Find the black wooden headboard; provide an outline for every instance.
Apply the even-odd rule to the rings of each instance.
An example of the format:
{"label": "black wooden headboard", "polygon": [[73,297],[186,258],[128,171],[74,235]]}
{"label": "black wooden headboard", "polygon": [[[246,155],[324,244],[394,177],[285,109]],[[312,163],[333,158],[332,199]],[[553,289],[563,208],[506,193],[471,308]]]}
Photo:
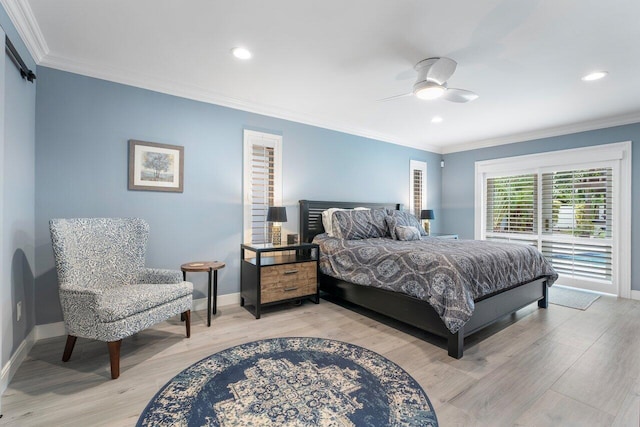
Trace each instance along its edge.
{"label": "black wooden headboard", "polygon": [[395,210],[402,210],[402,204],[392,203],[374,203],[352,202],[320,201],[300,200],[299,203],[300,213],[299,211],[300,224],[301,242],[311,242],[316,235],[324,232],[321,215],[324,210],[331,208],[353,209],[357,207],[378,208],[383,208]]}

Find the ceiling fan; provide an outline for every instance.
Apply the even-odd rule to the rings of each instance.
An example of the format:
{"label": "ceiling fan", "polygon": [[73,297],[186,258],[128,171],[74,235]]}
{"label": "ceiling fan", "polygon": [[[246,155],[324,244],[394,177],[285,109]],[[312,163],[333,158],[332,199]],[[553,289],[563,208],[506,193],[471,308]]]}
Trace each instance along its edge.
{"label": "ceiling fan", "polygon": [[418,74],[416,82],[414,83],[412,92],[382,99],[379,101],[385,101],[402,97],[413,95],[420,99],[430,100],[440,98],[450,101],[460,103],[465,103],[477,99],[479,96],[474,92],[462,89],[448,88],[446,81],[451,77],[456,69],[457,65],[456,61],[445,57],[427,58],[417,63],[414,68]]}

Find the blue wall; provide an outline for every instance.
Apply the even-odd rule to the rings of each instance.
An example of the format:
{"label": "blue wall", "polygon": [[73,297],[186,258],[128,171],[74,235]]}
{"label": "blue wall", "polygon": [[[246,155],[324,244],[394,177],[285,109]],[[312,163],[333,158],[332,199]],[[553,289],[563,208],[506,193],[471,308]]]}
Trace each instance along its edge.
{"label": "blue wall", "polygon": [[[242,172],[243,128],[283,134],[283,202],[288,208],[289,219],[282,233],[298,231],[297,201],[301,199],[344,200],[409,203],[409,159],[426,161],[428,165],[428,206],[439,211],[441,194],[440,155],[315,127],[176,97],[47,68],[39,67],[36,122],[36,324],[44,324],[61,320],[53,258],[48,227],[49,219],[59,217],[139,216],[147,220],[151,227],[146,264],[152,267],[177,268],[184,262],[205,259],[225,261],[228,266],[219,275],[219,294],[239,292],[239,248],[242,238]],[[185,146],[184,193],[127,191],[127,142],[129,138]],[[188,278],[196,283],[195,298],[206,296],[205,276],[193,274]]]}
{"label": "blue wall", "polygon": [[[4,124],[0,138],[2,154],[0,158],[1,191],[0,216],[1,242],[0,257],[0,324],[2,331],[1,363],[3,368],[33,328],[35,321],[34,298],[34,266],[35,260],[34,217],[35,181],[34,163],[35,139],[35,114],[36,84],[27,82],[21,78],[18,70],[3,51],[2,69],[0,73],[0,119]],[[11,40],[28,67],[35,71],[35,64],[2,7],[0,7],[0,24]],[[22,317],[18,322],[15,310],[17,301],[22,303]]]}
{"label": "blue wall", "polygon": [[[474,239],[474,204],[475,162],[485,160],[552,151],[627,141],[632,141],[632,165],[640,165],[640,123],[529,141],[444,155],[445,165],[442,175],[442,195],[443,223],[441,227],[446,231],[459,233],[461,238]],[[640,218],[640,198],[637,190],[640,186],[640,170],[633,167],[632,176],[632,218]],[[632,254],[637,254],[640,249],[640,228],[636,222],[632,221]],[[640,291],[640,264],[632,262],[632,289]]]}

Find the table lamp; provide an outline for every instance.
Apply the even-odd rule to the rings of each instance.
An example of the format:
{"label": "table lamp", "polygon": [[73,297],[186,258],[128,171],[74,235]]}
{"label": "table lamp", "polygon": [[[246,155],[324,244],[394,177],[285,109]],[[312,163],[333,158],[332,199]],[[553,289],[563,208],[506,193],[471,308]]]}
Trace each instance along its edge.
{"label": "table lamp", "polygon": [[280,207],[270,206],[268,209],[266,221],[272,222],[272,245],[281,245],[281,223],[287,222],[286,207]]}
{"label": "table lamp", "polygon": [[421,210],[420,218],[424,220],[423,225],[424,228],[427,235],[430,235],[430,220],[435,219],[434,211],[429,209],[430,210]]}

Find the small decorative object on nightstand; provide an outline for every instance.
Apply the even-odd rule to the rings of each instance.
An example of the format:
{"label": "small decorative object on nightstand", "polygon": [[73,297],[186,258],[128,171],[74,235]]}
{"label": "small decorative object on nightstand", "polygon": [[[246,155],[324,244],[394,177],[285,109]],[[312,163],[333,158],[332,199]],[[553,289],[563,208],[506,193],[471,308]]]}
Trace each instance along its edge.
{"label": "small decorative object on nightstand", "polygon": [[424,220],[423,225],[424,228],[428,236],[429,234],[430,236],[430,220],[435,219],[434,211],[430,209],[428,210],[421,210],[421,213],[420,218]]}
{"label": "small decorative object on nightstand", "polygon": [[[311,243],[299,243],[301,244],[276,246],[269,244],[241,244],[241,305],[248,309],[249,305],[254,307],[253,314],[259,320],[262,306],[308,298],[317,304],[319,303],[318,272],[319,245]],[[253,252],[254,256],[246,256],[246,252]]]}
{"label": "small decorative object on nightstand", "polygon": [[272,222],[272,245],[281,245],[281,223],[287,222],[286,207],[278,207],[272,206],[268,208],[267,217],[267,222]]}

